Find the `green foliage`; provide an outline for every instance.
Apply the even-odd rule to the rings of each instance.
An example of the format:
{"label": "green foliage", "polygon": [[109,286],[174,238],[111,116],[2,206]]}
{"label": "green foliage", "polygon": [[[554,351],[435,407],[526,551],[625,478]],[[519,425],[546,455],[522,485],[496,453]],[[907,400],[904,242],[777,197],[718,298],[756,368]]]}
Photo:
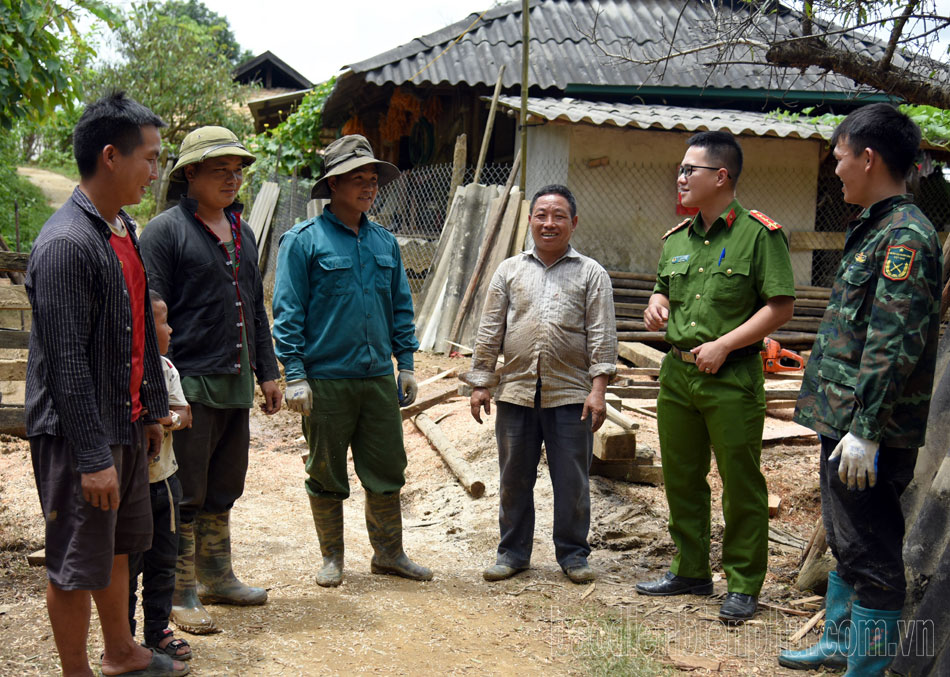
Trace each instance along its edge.
{"label": "green foliage", "polygon": [[[917,123],[920,128],[924,139],[932,145],[950,149],[950,111],[932,106],[904,104],[899,106],[899,109]],[[807,122],[823,127],[817,127],[825,138],[830,138],[827,128],[834,129],[846,116],[832,114],[812,115],[814,108],[804,108],[801,113],[793,113],[777,110],[769,113],[768,117],[783,121]]]}
{"label": "green foliage", "polygon": [[77,29],[75,22],[80,12],[87,12],[109,23],[115,20],[113,10],[101,0],[79,0],[74,3],[61,3],[57,0],[0,0],[0,128],[9,129],[17,119],[37,120],[61,106],[70,107],[82,92],[82,83],[79,74],[83,72],[82,65],[95,54],[86,39]]}
{"label": "green foliage", "polygon": [[16,236],[14,203],[18,206],[19,215],[21,251],[28,251],[42,226],[53,212],[41,191],[27,180],[16,173],[17,159],[17,151],[14,136],[7,134],[0,134],[0,232],[10,248],[15,249]]}
{"label": "green foliage", "polygon": [[299,175],[316,177],[322,171],[322,156],[316,152],[323,146],[320,140],[322,128],[322,113],[323,107],[336,82],[335,77],[314,87],[302,100],[295,111],[277,126],[251,138],[248,146],[257,156],[257,160],[251,168],[256,175],[268,176],[275,171],[286,174],[291,174],[296,170]]}
{"label": "green foliage", "polygon": [[231,66],[226,53],[215,39],[215,31],[187,16],[166,15],[162,4],[149,0],[134,4],[115,32],[122,61],[105,64],[98,73],[98,95],[111,88],[124,89],[164,119],[170,125],[161,131],[164,141],[176,151],[185,134],[197,127],[210,124],[226,126],[243,139],[250,131],[250,117],[242,111],[249,90],[231,80]]}
{"label": "green foliage", "polygon": [[254,56],[249,50],[243,49],[237,41],[226,18],[210,10],[199,0],[168,0],[162,7],[163,13],[170,17],[186,17],[190,18],[200,25],[210,29],[214,40],[234,67]]}
{"label": "green foliage", "polygon": [[38,121],[21,121],[16,128],[19,144],[19,162],[28,162],[49,170],[64,174],[78,180],[78,174],[72,147],[72,132],[82,112],[80,107],[60,108]]}

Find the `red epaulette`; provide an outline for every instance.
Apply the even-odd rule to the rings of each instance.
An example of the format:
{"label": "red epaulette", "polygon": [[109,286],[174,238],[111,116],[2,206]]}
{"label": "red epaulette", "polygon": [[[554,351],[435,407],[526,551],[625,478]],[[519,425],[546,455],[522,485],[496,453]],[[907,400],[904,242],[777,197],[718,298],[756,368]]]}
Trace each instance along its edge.
{"label": "red epaulette", "polygon": [[692,221],[692,218],[687,218],[677,225],[670,229],[662,235],[661,239],[665,240],[668,236],[677,231],[681,229]]}
{"label": "red epaulette", "polygon": [[770,217],[757,210],[750,210],[749,215],[759,222],[770,231],[778,230],[782,228],[782,225],[778,223]]}

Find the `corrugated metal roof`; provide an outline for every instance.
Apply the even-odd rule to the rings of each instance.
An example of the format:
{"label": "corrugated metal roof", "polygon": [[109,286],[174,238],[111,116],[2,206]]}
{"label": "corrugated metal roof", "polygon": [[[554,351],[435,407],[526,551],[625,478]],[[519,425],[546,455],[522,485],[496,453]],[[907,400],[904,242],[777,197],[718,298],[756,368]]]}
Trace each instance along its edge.
{"label": "corrugated metal roof", "polygon": [[[854,90],[851,80],[835,75],[822,76],[818,71],[780,73],[768,67],[749,64],[749,46],[735,47],[730,55],[704,50],[677,58],[666,67],[638,65],[605,55],[588,37],[596,20],[597,34],[605,51],[644,60],[661,56],[670,50],[667,37],[676,30],[675,49],[687,49],[709,41],[716,18],[710,3],[700,0],[626,0],[530,0],[530,82],[531,88],[564,90],[569,83],[614,86],[724,87],[746,89],[823,89],[837,92]],[[378,86],[388,83],[494,85],[501,64],[505,64],[504,87],[519,87],[521,78],[521,0],[489,9],[479,20],[480,12],[435,32],[348,67]],[[782,8],[761,21],[761,40],[799,30],[796,16],[791,9]],[[874,58],[883,53],[881,44],[872,40],[842,37],[850,51]],[[737,3],[737,9],[722,8],[723,13],[749,13],[745,4]],[[726,68],[710,68],[710,62],[735,61]],[[903,65],[903,59],[895,54],[895,65]],[[455,45],[450,44],[471,27]]]}
{"label": "corrugated metal roof", "polygon": [[[788,121],[772,118],[765,114],[745,111],[693,108],[659,105],[648,105],[596,102],[567,98],[541,98],[531,97],[528,101],[528,114],[550,121],[560,120],[576,123],[583,122],[591,124],[693,132],[719,130],[738,135],[748,135],[808,139],[829,139],[834,127],[792,120]],[[514,109],[520,109],[520,97],[501,96],[498,105]]]}

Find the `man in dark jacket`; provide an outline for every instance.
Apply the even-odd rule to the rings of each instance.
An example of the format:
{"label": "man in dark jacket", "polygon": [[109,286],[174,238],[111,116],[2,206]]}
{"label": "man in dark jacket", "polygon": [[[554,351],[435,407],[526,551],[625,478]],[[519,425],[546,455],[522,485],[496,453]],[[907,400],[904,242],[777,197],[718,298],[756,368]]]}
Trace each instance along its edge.
{"label": "man in dark jacket", "polygon": [[257,246],[252,230],[241,218],[241,205],[235,201],[243,179],[243,167],[255,160],[229,129],[214,126],[198,128],[185,137],[170,180],[187,183],[187,192],[178,204],[151,220],[142,236],[142,249],[151,282],[167,303],[169,323],[174,327],[170,355],[181,375],[182,388],[193,412],[193,427],[174,432],[174,442],[183,492],[176,587],[171,619],[183,630],[199,634],[215,631],[214,624],[201,602],[246,605],[264,604],[267,597],[265,589],[246,586],[235,577],[231,565],[229,511],[243,492],[249,449],[249,409],[253,405],[255,374],[264,397],[263,411],[269,415],[279,411],[282,396],[276,382],[279,375],[264,304]]}
{"label": "man in dark jacket", "polygon": [[104,639],[102,674],[185,675],[188,666],[135,644],[130,632],[127,610],[129,582],[128,555],[149,549],[152,535],[146,458],[159,452],[163,433],[157,419],[167,415],[168,407],[147,283],[136,240],[134,223],[121,207],[138,203],[155,177],[164,121],[142,105],[116,92],[86,107],[72,135],[80,182],[69,200],[49,219],[33,245],[25,284],[33,311],[26,383],[26,421],[36,482],[46,525],[47,607],[64,675],[91,675],[86,646],[90,617],[90,598],[95,601]]}

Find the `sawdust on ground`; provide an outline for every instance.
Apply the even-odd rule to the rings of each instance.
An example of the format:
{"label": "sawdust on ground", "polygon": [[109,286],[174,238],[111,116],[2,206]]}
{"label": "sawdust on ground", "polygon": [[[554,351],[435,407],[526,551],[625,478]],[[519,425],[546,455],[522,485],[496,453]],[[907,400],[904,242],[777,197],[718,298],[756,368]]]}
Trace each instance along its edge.
{"label": "sawdust on ground", "polygon": [[[286,410],[271,418],[252,413],[252,449],[246,491],[233,510],[235,569],[244,581],[269,588],[269,602],[263,607],[209,607],[221,631],[218,635],[186,636],[193,648],[192,675],[425,674],[575,675],[596,672],[597,658],[626,652],[630,633],[649,633],[653,657],[678,675],[674,661],[719,663],[718,673],[700,668],[691,674],[763,675],[798,674],[777,667],[776,654],[807,618],[764,608],[745,626],[729,630],[714,620],[726,585],[721,573],[719,542],[722,534],[718,476],[712,471],[714,566],[717,596],[660,598],[637,596],[634,583],[663,574],[674,548],[666,531],[667,508],[662,488],[592,478],[592,565],[599,576],[594,587],[571,585],[555,563],[551,538],[551,485],[543,462],[535,493],[538,509],[532,570],[510,580],[488,585],[479,572],[493,562],[497,536],[498,471],[491,421],[481,427],[470,418],[467,401],[457,397],[428,411],[439,424],[486,486],[485,497],[472,500],[410,421],[403,424],[409,460],[404,498],[405,548],[412,558],[435,569],[434,581],[422,583],[369,574],[370,552],[363,517],[363,492],[351,468],[352,496],[345,503],[346,566],[343,586],[322,590],[313,581],[321,559],[305,493],[299,418]],[[0,439],[0,634],[0,674],[43,675],[58,671],[57,656],[45,608],[45,571],[27,566],[26,555],[43,546],[43,524],[34,485],[27,442],[11,438]],[[762,463],[772,493],[783,496],[782,510],[772,525],[806,540],[818,514],[816,442],[802,445],[766,447]],[[762,600],[781,606],[807,595],[792,588],[801,551],[773,543]],[[416,377],[421,381],[449,367],[464,365],[463,359],[419,354]],[[637,443],[657,449],[654,421],[634,414],[641,427]],[[101,637],[94,617],[89,646],[90,657],[101,652]]]}

